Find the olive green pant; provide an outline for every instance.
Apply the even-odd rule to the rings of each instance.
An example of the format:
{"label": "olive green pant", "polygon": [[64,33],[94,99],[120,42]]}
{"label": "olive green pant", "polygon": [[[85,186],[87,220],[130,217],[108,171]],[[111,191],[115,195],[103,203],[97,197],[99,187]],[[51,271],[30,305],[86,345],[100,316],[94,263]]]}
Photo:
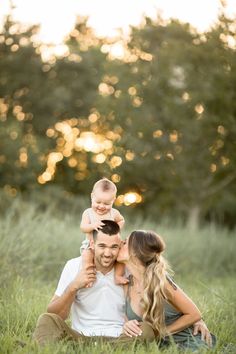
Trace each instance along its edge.
{"label": "olive green pant", "polygon": [[61,340],[83,341],[89,339],[103,339],[112,343],[122,343],[131,342],[135,340],[142,341],[154,341],[155,337],[153,330],[149,324],[145,323],[141,323],[140,327],[142,331],[142,335],[135,337],[129,337],[122,333],[118,338],[110,337],[91,337],[85,336],[69,327],[63,319],[59,316],[55,314],[49,313],[44,313],[38,319],[34,333],[33,338],[39,345],[43,345],[49,342],[53,342]]}

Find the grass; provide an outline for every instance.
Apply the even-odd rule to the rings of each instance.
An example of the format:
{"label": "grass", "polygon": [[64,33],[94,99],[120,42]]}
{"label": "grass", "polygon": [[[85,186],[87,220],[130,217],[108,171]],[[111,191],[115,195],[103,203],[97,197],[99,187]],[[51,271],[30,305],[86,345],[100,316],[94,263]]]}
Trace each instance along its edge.
{"label": "grass", "polygon": [[[9,207],[7,211],[0,219],[0,279],[1,283],[0,294],[0,353],[67,353],[112,353],[116,354],[127,353],[158,353],[157,346],[152,343],[147,346],[141,345],[134,345],[124,348],[120,346],[114,347],[107,343],[101,343],[85,345],[74,345],[70,343],[59,343],[40,348],[32,341],[32,335],[38,316],[43,313],[54,292],[60,273],[66,260],[78,255],[80,243],[83,237],[79,230],[80,217],[82,210],[79,209],[59,216],[53,208],[41,209],[38,203],[28,203],[18,197]],[[236,353],[236,348],[235,332],[236,328],[236,314],[235,305],[236,301],[235,284],[236,263],[235,258],[235,232],[217,228],[213,225],[191,233],[180,225],[174,228],[167,225],[157,225],[147,220],[143,221],[139,218],[128,223],[122,235],[128,234],[131,230],[139,228],[155,230],[163,236],[167,245],[166,255],[176,273],[175,280],[198,305],[209,328],[216,335],[218,340],[217,346],[210,353]],[[161,352],[174,354],[178,352],[175,346]],[[21,342],[27,343],[23,348]]]}

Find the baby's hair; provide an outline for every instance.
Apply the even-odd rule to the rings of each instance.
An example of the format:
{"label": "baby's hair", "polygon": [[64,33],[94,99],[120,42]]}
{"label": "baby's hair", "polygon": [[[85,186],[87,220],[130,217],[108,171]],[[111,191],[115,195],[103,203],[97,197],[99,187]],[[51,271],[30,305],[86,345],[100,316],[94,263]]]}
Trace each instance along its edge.
{"label": "baby's hair", "polygon": [[94,184],[92,192],[96,191],[95,190],[95,189],[100,188],[103,192],[110,191],[114,192],[115,195],[117,193],[117,189],[115,184],[113,182],[106,178],[103,178],[99,180]]}

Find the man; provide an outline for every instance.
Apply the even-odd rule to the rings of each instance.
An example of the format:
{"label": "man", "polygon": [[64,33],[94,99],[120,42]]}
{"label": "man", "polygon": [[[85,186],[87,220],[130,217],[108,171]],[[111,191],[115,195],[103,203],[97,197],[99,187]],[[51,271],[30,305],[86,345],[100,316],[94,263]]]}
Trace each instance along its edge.
{"label": "man", "polygon": [[[51,341],[56,341],[65,338],[73,340],[78,340],[93,336],[105,337],[109,339],[116,338],[122,341],[131,339],[122,334],[122,330],[124,322],[124,309],[125,301],[123,289],[121,286],[115,284],[114,277],[114,265],[121,245],[120,230],[119,226],[116,222],[109,220],[103,220],[103,225],[98,231],[94,231],[93,236],[93,241],[91,245],[94,251],[94,260],[96,273],[94,268],[83,269],[81,257],[75,258],[68,261],[65,266],[61,275],[55,294],[48,306],[47,312],[39,317],[34,334],[34,339],[41,345]],[[199,322],[195,328],[195,331],[200,331],[206,340],[210,341],[210,335],[204,323]],[[143,332],[140,339],[153,339],[148,328],[144,324],[141,328]],[[68,317],[71,311],[72,329],[67,325],[65,321]],[[88,286],[93,283],[92,287]]]}

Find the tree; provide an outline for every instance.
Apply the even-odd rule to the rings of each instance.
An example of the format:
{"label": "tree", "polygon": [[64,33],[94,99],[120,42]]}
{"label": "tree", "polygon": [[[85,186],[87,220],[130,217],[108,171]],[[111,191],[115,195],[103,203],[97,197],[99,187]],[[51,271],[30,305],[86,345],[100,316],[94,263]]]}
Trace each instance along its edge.
{"label": "tree", "polygon": [[37,116],[34,116],[32,93],[37,97],[38,91],[43,85],[46,76],[42,70],[42,63],[40,54],[34,46],[31,38],[37,30],[37,27],[32,27],[27,30],[22,31],[19,23],[13,23],[9,16],[5,21],[0,38],[0,69],[1,73],[0,84],[0,138],[1,154],[0,158],[1,180],[1,186],[10,186],[14,189],[21,188],[22,190],[30,188],[34,185],[37,175],[42,167],[42,153],[47,147],[46,137],[35,134]]}
{"label": "tree", "polygon": [[114,89],[121,92],[118,98],[115,94],[110,97],[109,109],[113,109],[116,122],[121,127],[123,134],[119,144],[125,163],[118,167],[117,171],[126,186],[128,182],[144,195],[143,209],[151,210],[157,214],[178,214],[185,217],[193,227],[197,226],[200,218],[210,214],[222,201],[222,190],[226,195],[231,193],[235,176],[235,94],[233,88],[235,84],[235,49],[229,46],[228,41],[235,33],[234,22],[220,15],[218,24],[203,36],[187,25],[174,20],[165,25],[160,19],[156,22],[146,18],[145,28],[133,30],[129,47],[131,53],[129,62],[123,65],[119,64],[113,67],[113,73],[118,79]]}

